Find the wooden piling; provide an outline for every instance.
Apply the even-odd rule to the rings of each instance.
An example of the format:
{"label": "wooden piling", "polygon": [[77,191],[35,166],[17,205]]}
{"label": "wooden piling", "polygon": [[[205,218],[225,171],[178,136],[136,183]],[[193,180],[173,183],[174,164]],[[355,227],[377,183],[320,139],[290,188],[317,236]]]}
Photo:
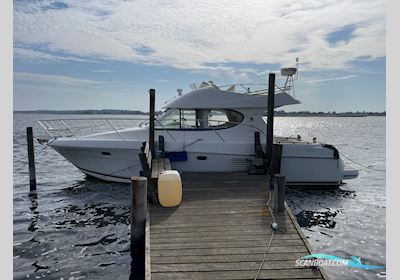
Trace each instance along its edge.
{"label": "wooden piling", "polygon": [[155,152],[154,137],[155,117],[155,89],[151,89],[149,90],[150,100],[150,105],[149,112],[150,116],[149,129],[149,146],[153,157],[155,157]]}
{"label": "wooden piling", "polygon": [[145,271],[145,235],[146,223],[147,201],[147,177],[138,177],[136,176],[131,178],[131,244],[132,266],[132,275],[135,277],[132,279],[144,279]]}
{"label": "wooden piling", "polygon": [[274,104],[275,82],[275,76],[274,72],[269,74],[268,93],[267,115],[267,128],[266,147],[266,151],[267,163],[266,168],[269,169],[271,164],[272,155],[273,135],[274,110]]}
{"label": "wooden piling", "polygon": [[140,176],[149,177],[150,177],[151,174],[149,166],[147,165],[147,161],[146,154],[144,152],[140,152],[142,153],[139,153],[139,158],[141,163],[142,169],[140,172]]}
{"label": "wooden piling", "polygon": [[281,163],[282,147],[284,147],[280,144],[273,144],[272,149],[271,167],[270,172],[272,174],[276,174],[281,172]]}
{"label": "wooden piling", "polygon": [[28,155],[29,175],[30,191],[35,191],[36,189],[36,178],[35,165],[34,150],[33,135],[33,131],[32,127],[28,127],[26,128],[27,138]]}
{"label": "wooden piling", "polygon": [[161,157],[164,157],[165,145],[164,140],[164,136],[160,135],[159,134],[158,148],[161,152]]}
{"label": "wooden piling", "polygon": [[274,212],[280,213],[284,212],[285,191],[285,175],[283,174],[275,174],[273,178],[277,181],[276,182],[274,189]]}
{"label": "wooden piling", "polygon": [[261,132],[257,131],[255,132],[254,133],[254,140],[255,156],[257,158],[262,158],[263,156],[262,148],[260,138],[260,133]]}

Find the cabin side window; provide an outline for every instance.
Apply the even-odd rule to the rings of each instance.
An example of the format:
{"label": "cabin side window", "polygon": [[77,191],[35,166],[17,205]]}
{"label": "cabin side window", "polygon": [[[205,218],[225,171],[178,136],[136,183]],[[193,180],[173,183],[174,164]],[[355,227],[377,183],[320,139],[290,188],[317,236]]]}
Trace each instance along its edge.
{"label": "cabin side window", "polygon": [[157,120],[155,126],[158,129],[200,130],[221,129],[232,127],[240,123],[244,118],[242,114],[236,111],[223,109],[167,109]]}
{"label": "cabin side window", "polygon": [[211,110],[208,117],[209,127],[214,129],[215,128],[228,128],[236,125],[240,123],[243,119],[243,115],[235,111],[231,110]]}
{"label": "cabin side window", "polygon": [[196,110],[181,110],[181,129],[196,129],[198,128],[198,124],[196,120]]}

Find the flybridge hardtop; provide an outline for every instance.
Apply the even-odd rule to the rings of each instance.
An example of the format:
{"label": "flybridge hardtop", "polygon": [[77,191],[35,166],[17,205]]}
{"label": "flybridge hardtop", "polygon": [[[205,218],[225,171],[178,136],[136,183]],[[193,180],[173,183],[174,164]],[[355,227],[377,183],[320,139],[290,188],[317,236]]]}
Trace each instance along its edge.
{"label": "flybridge hardtop", "polygon": [[[235,87],[231,86],[227,90],[223,90],[211,81],[208,82],[203,82],[200,88],[177,97],[166,104],[163,108],[166,109],[208,109],[212,108],[235,109],[261,109],[265,112],[268,92],[264,90],[244,93],[234,92]],[[298,104],[301,102],[294,98],[284,90],[279,90],[275,95],[275,108],[287,105]]]}
{"label": "flybridge hardtop", "polygon": [[[171,168],[182,172],[245,172],[249,170],[249,164],[256,156],[254,146],[255,133],[259,134],[261,143],[265,143],[267,133],[264,118],[267,107],[268,93],[267,89],[253,90],[243,84],[219,87],[211,81],[203,83],[192,91],[184,94],[178,89],[178,95],[164,106],[165,112],[156,118],[154,134],[156,140],[161,136],[165,138],[164,147],[166,154],[180,153],[185,155],[171,161]],[[140,168],[139,154],[143,142],[148,140],[149,126],[141,125],[120,129],[115,124],[123,121],[116,119],[88,119],[89,127],[97,129],[100,123],[109,129],[105,132],[87,133],[80,137],[69,120],[47,120],[39,122],[53,140],[48,144],[84,173],[104,180],[129,183],[131,177],[139,174]],[[345,166],[337,151],[333,146],[285,137],[275,137],[275,142],[282,145],[281,172],[285,173],[287,184],[298,185],[339,185],[344,180],[355,178],[358,174],[358,170]],[[284,68],[281,73],[287,78],[283,87],[275,87],[275,107],[301,103],[294,96],[294,87],[293,83],[297,68]],[[237,91],[239,87],[244,88],[244,93]],[[127,120],[127,125],[132,125],[133,120]],[[78,131],[82,131],[82,126],[79,126]]]}

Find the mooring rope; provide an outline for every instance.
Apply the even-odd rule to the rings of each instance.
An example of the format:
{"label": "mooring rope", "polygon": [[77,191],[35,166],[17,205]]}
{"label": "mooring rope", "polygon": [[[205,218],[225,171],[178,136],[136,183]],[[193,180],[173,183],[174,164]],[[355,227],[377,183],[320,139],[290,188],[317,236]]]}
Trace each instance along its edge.
{"label": "mooring rope", "polygon": [[[268,244],[261,263],[259,267],[256,275],[254,279],[255,280],[257,280],[264,264],[266,259],[266,256],[271,246],[274,235],[276,228],[271,225],[271,229],[272,229],[271,233],[271,237]],[[271,214],[273,221],[274,224],[276,224],[276,221],[272,210],[270,206],[269,205],[270,202],[272,197],[271,191],[269,189],[269,198],[266,204]]]}
{"label": "mooring rope", "polygon": [[[39,155],[40,154],[45,150],[48,148],[50,143],[56,139],[53,139],[48,142],[46,143],[48,144],[43,144],[38,141],[39,144],[45,147],[43,148],[37,152],[36,151],[35,156]],[[24,156],[23,156],[17,159],[12,160],[14,161],[12,162],[17,163],[21,162],[26,161],[26,160],[28,157],[28,155]],[[38,140],[35,138],[34,138],[34,139]]]}
{"label": "mooring rope", "polygon": [[367,166],[358,162],[354,160],[353,160],[347,156],[340,152],[339,153],[339,154],[352,162],[367,169],[368,169],[381,172],[386,172],[386,170],[378,169],[373,168],[369,166]]}
{"label": "mooring rope", "polygon": [[[369,169],[375,171],[382,172],[386,172],[386,170],[371,168],[373,167],[368,166],[354,160],[342,153],[338,151],[339,154],[350,161],[358,165],[367,169]],[[319,144],[325,145],[324,144],[326,143],[320,142],[316,142]]]}
{"label": "mooring rope", "polygon": [[[102,177],[97,177],[98,179],[102,179],[108,176],[113,175],[122,171],[126,170],[139,165],[140,163],[141,162],[134,164],[130,166],[120,169],[109,174],[101,176]],[[125,178],[128,179],[130,178]]]}

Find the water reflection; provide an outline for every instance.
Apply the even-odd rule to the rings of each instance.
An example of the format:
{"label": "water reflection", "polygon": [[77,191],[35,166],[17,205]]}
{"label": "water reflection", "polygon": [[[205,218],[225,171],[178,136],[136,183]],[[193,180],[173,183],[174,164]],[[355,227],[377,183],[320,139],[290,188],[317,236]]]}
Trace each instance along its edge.
{"label": "water reflection", "polygon": [[[14,271],[14,279],[35,279],[44,278],[59,279],[68,275],[73,276],[78,279],[83,278],[92,279],[96,275],[101,275],[106,279],[113,279],[114,271],[121,271],[116,279],[128,279],[130,272],[130,233],[129,229],[130,219],[130,184],[107,183],[89,178],[84,178],[72,182],[62,188],[54,189],[47,191],[48,186],[43,185],[41,190],[29,194],[28,208],[29,220],[15,220],[15,226],[25,223],[24,230],[14,233],[14,238],[22,241],[14,243],[14,263],[20,268]],[[39,218],[38,196],[40,196],[41,209],[40,214],[40,228],[38,224]]]}
{"label": "water reflection", "polygon": [[49,268],[48,266],[44,265],[42,265],[38,264],[38,261],[36,261],[31,265],[35,267],[35,271],[33,272],[37,272],[42,269],[43,269],[45,270]]}
{"label": "water reflection", "polygon": [[336,223],[333,218],[341,211],[337,210],[332,212],[330,210],[324,211],[308,211],[304,210],[295,215],[300,226],[301,227],[306,227],[308,228],[314,226],[318,226],[326,228],[334,228],[336,224]]}
{"label": "water reflection", "polygon": [[130,210],[125,207],[117,206],[109,206],[101,204],[92,204],[88,205],[86,204],[83,206],[69,205],[65,207],[59,208],[53,211],[56,213],[54,214],[71,213],[77,218],[70,219],[66,219],[59,221],[55,223],[55,227],[60,229],[63,228],[69,228],[69,229],[77,227],[93,226],[97,228],[106,227],[110,225],[114,225],[121,224],[129,225],[130,221]]}
{"label": "water reflection", "polygon": [[[343,212],[342,207],[342,200],[345,198],[355,199],[357,195],[355,191],[345,190],[340,187],[334,188],[287,188],[287,200],[294,212],[298,222],[301,227],[310,228],[314,226],[331,229],[335,228],[336,224],[335,218],[339,213]],[[306,204],[308,209],[304,209]]]}
{"label": "water reflection", "polygon": [[37,210],[38,206],[38,197],[36,192],[33,192],[29,193],[28,197],[30,201],[30,206],[29,208],[31,212],[30,221],[30,223],[28,229],[29,232],[34,232],[38,229],[37,222],[39,214],[39,211]]}

